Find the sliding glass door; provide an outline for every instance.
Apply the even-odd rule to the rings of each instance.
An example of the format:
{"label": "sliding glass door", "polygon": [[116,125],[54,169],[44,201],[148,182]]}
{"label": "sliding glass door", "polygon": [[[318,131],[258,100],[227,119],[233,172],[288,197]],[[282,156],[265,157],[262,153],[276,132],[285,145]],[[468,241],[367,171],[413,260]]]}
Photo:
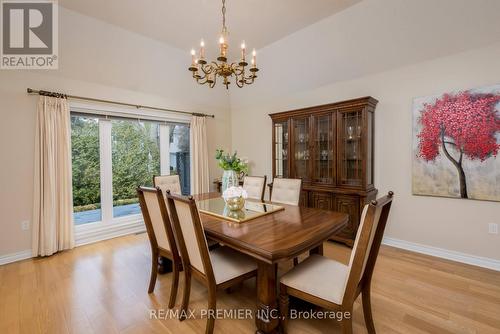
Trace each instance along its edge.
{"label": "sliding glass door", "polygon": [[112,157],[113,209],[113,217],[121,217],[140,213],[140,209],[136,191],[137,185],[152,186],[153,175],[160,175],[160,144],[159,123],[147,121],[142,122],[134,120],[113,120],[111,123]]}
{"label": "sliding glass door", "polygon": [[71,116],[72,163],[74,223],[78,225],[94,222],[102,221],[101,199],[100,164],[100,149],[99,122],[99,118],[80,116]]}
{"label": "sliding glass door", "polygon": [[184,124],[176,124],[169,127],[169,173],[179,175],[181,186],[182,195],[186,195],[190,194],[190,163],[191,159],[190,148],[190,129],[188,125]]}
{"label": "sliding glass door", "polygon": [[72,130],[73,194],[75,224],[80,225],[98,222],[106,223],[140,219],[140,209],[136,193],[137,186],[153,186],[153,176],[163,174],[176,174],[180,176],[182,190],[184,194],[190,194],[190,171],[189,128],[188,124],[149,120],[141,120],[121,117],[113,118],[77,113],[73,113],[71,118]]}

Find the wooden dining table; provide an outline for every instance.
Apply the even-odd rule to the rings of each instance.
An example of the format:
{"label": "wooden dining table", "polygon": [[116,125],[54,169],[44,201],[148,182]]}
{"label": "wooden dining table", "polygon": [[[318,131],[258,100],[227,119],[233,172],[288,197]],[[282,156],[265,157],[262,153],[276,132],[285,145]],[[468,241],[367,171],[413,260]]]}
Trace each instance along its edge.
{"label": "wooden dining table", "polygon": [[[291,260],[304,253],[323,254],[323,243],[344,227],[348,221],[348,214],[320,209],[280,204],[285,210],[273,212],[242,223],[235,223],[225,219],[200,212],[201,219],[206,235],[210,238],[247,255],[255,259],[258,267],[257,280],[257,290],[258,300],[255,320],[257,329],[255,333],[277,333],[279,324],[277,267],[280,262]],[[219,197],[220,193],[209,193],[195,196],[196,201]]]}

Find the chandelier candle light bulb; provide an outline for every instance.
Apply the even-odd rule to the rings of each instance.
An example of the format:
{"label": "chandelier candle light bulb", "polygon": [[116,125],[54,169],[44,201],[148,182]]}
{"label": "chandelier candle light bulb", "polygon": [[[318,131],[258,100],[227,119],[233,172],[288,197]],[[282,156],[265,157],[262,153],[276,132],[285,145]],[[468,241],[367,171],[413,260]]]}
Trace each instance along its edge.
{"label": "chandelier candle light bulb", "polygon": [[194,49],[191,49],[192,62],[192,66],[195,67],[196,65],[196,53]]}
{"label": "chandelier candle light bulb", "polygon": [[205,57],[205,47],[204,49],[205,44],[203,39],[201,39],[200,46],[200,60],[203,60]]}
{"label": "chandelier candle light bulb", "polygon": [[249,70],[249,74],[246,69],[248,64],[245,59],[246,55],[246,45],[244,40],[241,44],[241,60],[236,63],[228,63],[227,59],[228,41],[228,32],[225,21],[225,17],[226,9],[225,4],[226,0],[222,0],[222,29],[219,41],[220,54],[216,61],[207,62],[205,59],[205,45],[202,38],[200,45],[199,56],[197,59],[194,49],[191,51],[192,59],[192,64],[188,69],[192,72],[192,76],[198,84],[207,84],[212,89],[215,85],[219,77],[223,80],[223,84],[228,89],[233,77],[237,87],[241,88],[254,82],[257,77],[256,72],[260,70],[256,66],[256,52],[254,48],[252,55],[252,66]]}
{"label": "chandelier candle light bulb", "polygon": [[245,60],[245,53],[246,49],[245,51],[246,46],[245,45],[245,41],[242,41],[241,46],[241,59],[243,63]]}

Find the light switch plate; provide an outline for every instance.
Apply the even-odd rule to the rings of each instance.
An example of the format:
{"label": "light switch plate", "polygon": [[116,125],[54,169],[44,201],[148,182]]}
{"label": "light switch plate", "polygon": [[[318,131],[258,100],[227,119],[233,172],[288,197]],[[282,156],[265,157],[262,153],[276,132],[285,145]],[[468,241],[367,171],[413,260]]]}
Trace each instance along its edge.
{"label": "light switch plate", "polygon": [[489,223],[488,233],[491,234],[498,234],[498,224],[494,223]]}
{"label": "light switch plate", "polygon": [[25,220],[21,222],[21,229],[24,230],[29,230],[30,226],[30,222],[29,220]]}

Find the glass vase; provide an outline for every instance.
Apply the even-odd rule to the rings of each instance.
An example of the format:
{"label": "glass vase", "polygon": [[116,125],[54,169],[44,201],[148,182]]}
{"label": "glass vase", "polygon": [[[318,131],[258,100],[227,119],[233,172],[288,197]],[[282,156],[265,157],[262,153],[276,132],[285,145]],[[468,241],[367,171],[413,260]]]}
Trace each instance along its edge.
{"label": "glass vase", "polygon": [[239,182],[237,173],[233,170],[224,170],[222,178],[222,187],[221,189],[222,195],[226,189],[233,186],[237,187],[239,186]]}

